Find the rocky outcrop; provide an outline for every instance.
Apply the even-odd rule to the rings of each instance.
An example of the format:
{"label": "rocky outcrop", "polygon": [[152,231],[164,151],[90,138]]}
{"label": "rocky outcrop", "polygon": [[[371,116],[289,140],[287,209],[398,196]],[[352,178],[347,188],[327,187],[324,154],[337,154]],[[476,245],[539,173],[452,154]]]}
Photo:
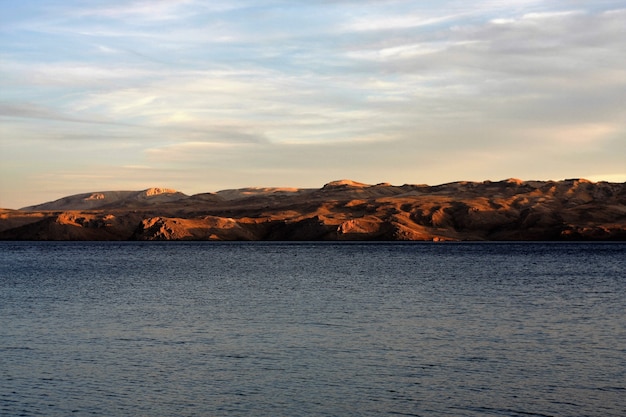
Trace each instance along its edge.
{"label": "rocky outcrop", "polygon": [[201,218],[191,219],[177,218],[155,217],[143,219],[132,235],[131,240],[222,240],[226,241],[245,240],[255,240],[255,236],[251,229],[243,225],[231,218],[224,218],[212,216],[206,216]]}
{"label": "rocky outcrop", "polygon": [[525,181],[509,179],[496,182],[458,182],[433,186],[408,184],[396,186],[385,183],[370,185],[347,180],[333,181],[318,189],[250,188],[189,196],[172,190],[155,188],[138,192],[102,192],[82,194],[19,210],[0,210],[0,239],[47,240],[436,240],[626,240],[626,183],[595,183],[580,179],[557,181]]}
{"label": "rocky outcrop", "polygon": [[[0,238],[14,240],[126,240],[129,236],[128,232],[141,220],[141,216],[134,213],[123,213],[119,215],[114,215],[106,212],[86,213],[73,211],[69,212],[38,212],[35,216],[21,217],[19,226],[13,227],[7,227],[7,219],[0,217]],[[19,216],[16,211],[15,217]]]}

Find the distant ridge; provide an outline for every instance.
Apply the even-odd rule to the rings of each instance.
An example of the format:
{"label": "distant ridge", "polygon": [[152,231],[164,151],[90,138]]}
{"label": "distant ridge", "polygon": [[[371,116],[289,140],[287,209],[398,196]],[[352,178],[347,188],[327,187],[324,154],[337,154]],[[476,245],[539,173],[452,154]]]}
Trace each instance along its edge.
{"label": "distant ridge", "polygon": [[407,184],[396,186],[388,183],[368,184],[346,179],[329,182],[319,189],[306,189],[271,187],[253,187],[190,195],[168,188],[151,188],[140,191],[107,191],[79,194],[17,210],[0,210],[0,239],[41,240],[429,240],[440,241],[461,240],[626,240],[626,183],[593,182],[583,179],[571,179],[560,181],[526,181],[512,178],[507,180],[475,182],[462,181],[432,186]]}
{"label": "distant ridge", "polygon": [[113,207],[118,208],[130,208],[143,207],[168,202],[180,200],[188,196],[173,189],[155,187],[140,191],[109,191],[86,193],[69,196],[53,201],[23,208],[19,210],[30,211],[63,210],[89,210],[107,208]]}

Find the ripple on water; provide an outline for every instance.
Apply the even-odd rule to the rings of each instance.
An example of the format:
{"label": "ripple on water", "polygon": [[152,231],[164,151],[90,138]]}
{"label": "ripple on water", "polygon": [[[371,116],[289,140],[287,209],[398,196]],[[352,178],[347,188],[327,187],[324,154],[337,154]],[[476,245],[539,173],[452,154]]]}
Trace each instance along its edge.
{"label": "ripple on water", "polygon": [[31,416],[157,416],[256,415],[376,416],[382,415],[625,416],[626,359],[623,302],[625,296],[626,244],[318,244],[174,243],[166,245],[139,243],[1,243],[0,254],[0,414]]}

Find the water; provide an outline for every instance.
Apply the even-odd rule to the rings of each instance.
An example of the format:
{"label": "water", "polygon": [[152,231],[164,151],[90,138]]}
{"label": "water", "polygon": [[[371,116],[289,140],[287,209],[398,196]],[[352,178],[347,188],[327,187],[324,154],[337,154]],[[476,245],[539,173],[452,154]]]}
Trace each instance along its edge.
{"label": "water", "polygon": [[0,242],[0,416],[289,416],[622,416],[626,415],[626,243],[599,244],[491,243],[456,244],[206,243],[31,243]]}

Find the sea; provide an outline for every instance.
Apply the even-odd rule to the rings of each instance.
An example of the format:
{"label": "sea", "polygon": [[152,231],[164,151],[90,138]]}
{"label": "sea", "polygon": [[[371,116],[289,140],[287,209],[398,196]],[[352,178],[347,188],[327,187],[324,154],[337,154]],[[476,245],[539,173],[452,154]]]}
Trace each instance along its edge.
{"label": "sea", "polygon": [[626,243],[425,243],[139,242],[0,242],[0,416],[591,416],[626,416]]}

